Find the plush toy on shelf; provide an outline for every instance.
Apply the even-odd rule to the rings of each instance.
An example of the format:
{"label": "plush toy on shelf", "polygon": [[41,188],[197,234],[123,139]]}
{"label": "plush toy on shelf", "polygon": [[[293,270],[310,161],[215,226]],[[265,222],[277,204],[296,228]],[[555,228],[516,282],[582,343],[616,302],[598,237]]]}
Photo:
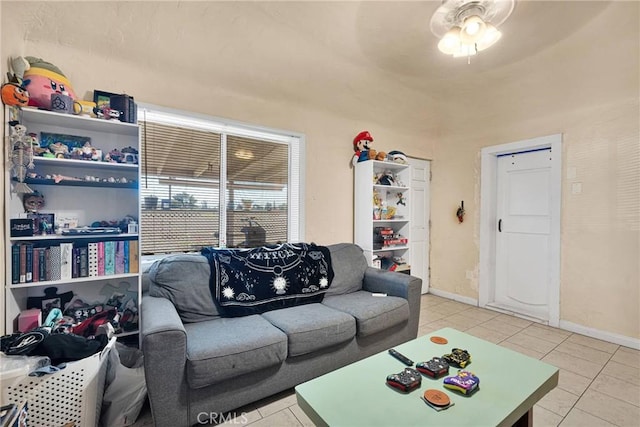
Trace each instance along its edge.
{"label": "plush toy on shelf", "polygon": [[11,82],[3,85],[1,89],[1,97],[2,101],[5,105],[12,106],[24,106],[28,105],[29,97],[29,93],[23,87],[16,83]]}
{"label": "plush toy on shelf", "polygon": [[359,162],[363,162],[366,160],[371,160],[375,159],[377,154],[376,150],[371,148],[371,143],[373,142],[373,138],[369,132],[364,130],[355,136],[357,137],[353,138],[353,150],[355,153],[351,162],[354,165]]}
{"label": "plush toy on shelf", "polygon": [[74,100],[78,99],[68,79],[57,66],[39,58],[28,56],[26,57],[19,57],[11,59],[11,64],[16,78],[22,82],[22,87],[29,91],[29,98],[28,105],[44,109],[51,110],[51,95],[55,93],[63,94],[69,96]]}

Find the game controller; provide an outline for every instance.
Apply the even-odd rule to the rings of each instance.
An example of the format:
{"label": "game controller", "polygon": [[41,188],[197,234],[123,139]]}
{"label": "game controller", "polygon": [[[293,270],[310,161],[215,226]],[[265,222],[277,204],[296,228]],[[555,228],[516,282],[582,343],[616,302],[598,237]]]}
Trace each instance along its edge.
{"label": "game controller", "polygon": [[388,375],[386,381],[388,385],[397,389],[403,392],[409,392],[421,386],[421,377],[420,373],[416,370],[412,368],[405,368],[403,371],[397,374]]}
{"label": "game controller", "polygon": [[461,368],[465,368],[471,361],[471,356],[467,350],[463,350],[458,348],[453,348],[452,353],[443,355],[442,359],[443,358],[449,365]]}
{"label": "game controller", "polygon": [[445,388],[453,390],[459,392],[464,395],[468,396],[474,393],[479,389],[479,385],[480,381],[478,377],[473,374],[472,372],[461,370],[454,376],[446,377],[443,381]]}
{"label": "game controller", "polygon": [[435,357],[430,360],[425,362],[421,362],[416,364],[416,368],[419,372],[432,378],[438,378],[445,375],[449,374],[449,365],[443,358]]}

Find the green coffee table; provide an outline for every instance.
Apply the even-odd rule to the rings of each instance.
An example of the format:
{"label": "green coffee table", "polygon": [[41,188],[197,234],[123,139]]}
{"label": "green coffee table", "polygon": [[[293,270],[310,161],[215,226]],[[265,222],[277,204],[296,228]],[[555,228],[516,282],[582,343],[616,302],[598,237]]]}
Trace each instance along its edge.
{"label": "green coffee table", "polygon": [[[417,363],[448,353],[454,348],[468,349],[473,361],[465,368],[480,377],[480,389],[472,396],[466,397],[444,388],[442,379],[434,380],[423,376],[421,387],[407,394],[400,393],[385,384],[386,375],[402,371],[405,365],[392,357],[385,351],[339,369],[295,387],[298,404],[317,426],[493,426],[532,425],[532,406],[558,384],[558,368],[451,328],[445,328],[395,347],[399,351]],[[455,405],[446,410],[438,412],[426,405],[421,397],[426,389],[444,390]],[[433,335],[447,338],[449,342],[445,345],[434,344],[429,340]],[[457,368],[450,368],[450,374],[457,372]]]}

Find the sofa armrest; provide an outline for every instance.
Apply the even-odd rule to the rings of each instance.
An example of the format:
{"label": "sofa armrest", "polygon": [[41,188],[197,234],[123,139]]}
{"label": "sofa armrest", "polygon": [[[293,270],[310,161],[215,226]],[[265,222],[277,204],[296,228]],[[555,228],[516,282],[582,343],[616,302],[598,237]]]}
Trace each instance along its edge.
{"label": "sofa armrest", "polygon": [[391,296],[397,296],[407,299],[419,297],[422,284],[422,279],[416,277],[404,274],[379,269],[371,267],[367,267],[364,278],[363,289],[370,292],[381,292]]}
{"label": "sofa armrest", "polygon": [[173,304],[168,299],[160,297],[156,297],[145,295],[142,300],[142,336],[143,340],[150,335],[165,332],[177,332],[186,333],[182,322]]}
{"label": "sofa armrest", "polygon": [[364,277],[363,286],[363,290],[371,292],[381,293],[385,293],[390,296],[394,296],[404,298],[408,301],[410,313],[409,325],[411,336],[415,338],[417,335],[420,312],[422,281],[420,278],[400,273],[383,270],[371,267],[367,267]]}
{"label": "sofa armrest", "polygon": [[149,296],[143,296],[141,307],[141,339],[144,359],[145,377],[155,426],[177,426],[188,425],[188,411],[186,373],[186,332],[181,320],[174,306],[168,299]]}

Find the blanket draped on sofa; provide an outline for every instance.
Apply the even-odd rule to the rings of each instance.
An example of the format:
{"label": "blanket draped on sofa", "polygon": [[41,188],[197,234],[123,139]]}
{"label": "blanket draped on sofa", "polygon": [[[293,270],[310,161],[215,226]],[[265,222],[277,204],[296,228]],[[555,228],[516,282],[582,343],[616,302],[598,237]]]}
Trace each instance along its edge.
{"label": "blanket draped on sofa", "polygon": [[258,314],[271,310],[304,304],[321,302],[333,279],[334,274],[329,249],[323,246],[303,243],[291,244],[288,243],[274,246],[266,246],[248,249],[235,249],[203,248],[202,253],[209,261],[211,269],[210,287],[213,299],[223,316],[232,317]]}

